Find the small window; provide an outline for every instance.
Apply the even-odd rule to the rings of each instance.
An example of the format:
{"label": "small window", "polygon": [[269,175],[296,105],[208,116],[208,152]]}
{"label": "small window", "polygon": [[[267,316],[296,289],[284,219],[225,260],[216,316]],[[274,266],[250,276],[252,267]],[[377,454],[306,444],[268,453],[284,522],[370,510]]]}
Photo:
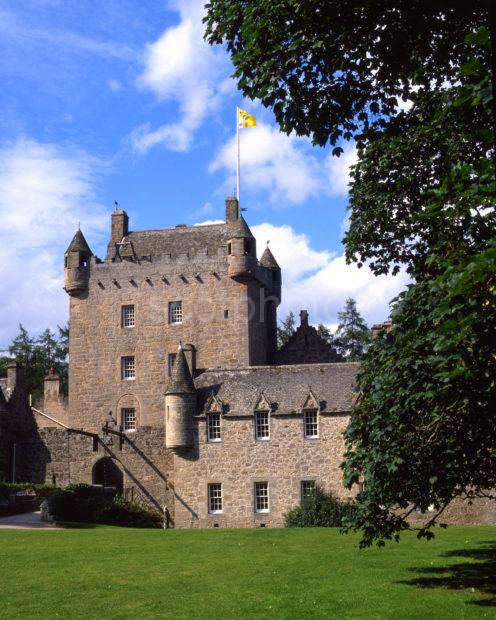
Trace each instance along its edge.
{"label": "small window", "polygon": [[176,360],[176,353],[172,353],[168,354],[168,377],[172,376]]}
{"label": "small window", "polygon": [[315,488],[315,480],[304,480],[302,481],[301,482],[301,488],[300,486],[301,494],[301,500],[305,500],[303,499],[311,495]]}
{"label": "small window", "polygon": [[135,356],[127,356],[121,358],[121,376],[123,380],[131,380],[135,379]]}
{"label": "small window", "polygon": [[232,244],[229,242],[227,245],[228,255],[231,255],[232,253]]}
{"label": "small window", "polygon": [[222,485],[219,483],[212,483],[208,485],[208,506],[210,514],[217,514],[222,513],[223,509],[222,502]]}
{"label": "small window", "polygon": [[305,438],[318,438],[318,418],[316,410],[309,410],[304,412],[304,432]]}
{"label": "small window", "polygon": [[260,513],[265,513],[269,512],[269,493],[268,482],[256,482],[254,486],[255,496],[255,512]]}
{"label": "small window", "polygon": [[252,249],[252,245],[251,241],[247,240],[245,240],[244,243],[244,251],[246,255],[252,254],[251,253]]}
{"label": "small window", "polygon": [[123,408],[121,411],[122,427],[124,432],[131,432],[135,431],[137,426],[136,409],[134,408]]}
{"label": "small window", "polygon": [[124,328],[131,328],[135,326],[135,309],[134,305],[124,305],[121,309],[121,326]]}
{"label": "small window", "polygon": [[211,413],[207,415],[207,438],[209,442],[217,442],[221,441],[221,418],[220,413]]}
{"label": "small window", "polygon": [[260,411],[255,413],[255,435],[257,440],[269,440],[270,438],[269,411]]}
{"label": "small window", "polygon": [[80,267],[87,267],[88,265],[88,258],[86,254],[81,254],[80,257]]}
{"label": "small window", "polygon": [[181,324],[183,319],[182,308],[182,302],[180,301],[169,302],[169,324]]}
{"label": "small window", "polygon": [[224,319],[228,319],[229,317],[229,310],[227,309],[225,310],[224,311]]}

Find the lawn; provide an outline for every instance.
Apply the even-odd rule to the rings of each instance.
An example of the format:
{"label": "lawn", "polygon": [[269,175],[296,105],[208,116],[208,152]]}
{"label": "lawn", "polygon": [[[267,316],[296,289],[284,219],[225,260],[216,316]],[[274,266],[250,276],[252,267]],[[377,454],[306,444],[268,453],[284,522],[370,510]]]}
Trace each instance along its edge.
{"label": "lawn", "polygon": [[0,618],[68,618],[102,619],[139,618],[321,618],[403,618],[428,619],[496,618],[496,527],[454,527],[438,532],[434,541],[417,541],[413,535],[405,535],[401,543],[362,551],[357,548],[358,537],[340,535],[335,529],[177,530],[140,530],[102,527],[53,531],[0,530]]}

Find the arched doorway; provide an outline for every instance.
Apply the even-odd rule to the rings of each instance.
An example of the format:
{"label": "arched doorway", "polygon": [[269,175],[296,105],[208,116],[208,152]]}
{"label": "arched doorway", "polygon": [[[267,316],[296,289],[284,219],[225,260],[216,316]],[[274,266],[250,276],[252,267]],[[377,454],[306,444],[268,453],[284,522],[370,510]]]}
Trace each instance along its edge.
{"label": "arched doorway", "polygon": [[121,470],[112,458],[105,457],[98,460],[93,467],[92,474],[92,483],[96,485],[101,485],[104,487],[114,487],[120,495],[123,491],[123,474]]}

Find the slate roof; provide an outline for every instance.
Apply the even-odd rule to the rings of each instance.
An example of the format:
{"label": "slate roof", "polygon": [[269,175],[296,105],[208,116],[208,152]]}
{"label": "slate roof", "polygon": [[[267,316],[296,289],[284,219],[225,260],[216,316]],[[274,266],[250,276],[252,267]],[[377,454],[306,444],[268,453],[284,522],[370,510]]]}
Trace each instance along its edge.
{"label": "slate roof", "polygon": [[177,354],[171,379],[170,380],[166,394],[188,394],[195,393],[196,391],[183,349],[179,347]]}
{"label": "slate roof", "polygon": [[231,238],[253,238],[253,235],[244,218],[241,215],[236,221],[229,223],[229,230]]}
{"label": "slate roof", "polygon": [[124,243],[131,242],[134,250],[134,254],[138,256],[145,256],[150,255],[156,257],[163,255],[169,255],[174,258],[179,255],[188,253],[192,257],[199,251],[206,251],[210,255],[216,255],[220,247],[225,247],[228,239],[228,226],[223,223],[188,227],[184,226],[155,230],[133,231],[123,238]]}
{"label": "slate roof", "polygon": [[86,252],[92,256],[92,252],[81,230],[79,228],[73,238],[69,246],[65,252],[68,253],[74,251]]}
{"label": "slate roof", "polygon": [[262,391],[268,401],[275,404],[274,414],[288,414],[301,412],[303,404],[311,390],[319,402],[322,410],[331,413],[340,413],[349,412],[358,395],[355,388],[359,363],[328,363],[326,364],[302,364],[286,366],[274,366],[252,367],[229,370],[209,370],[196,377],[195,382],[199,397],[199,408],[201,412],[209,396],[214,392],[226,407],[229,415],[252,415]]}
{"label": "slate roof", "polygon": [[275,270],[279,270],[280,268],[276,260],[268,246],[267,246],[261,257],[260,262],[261,265],[267,268]]}

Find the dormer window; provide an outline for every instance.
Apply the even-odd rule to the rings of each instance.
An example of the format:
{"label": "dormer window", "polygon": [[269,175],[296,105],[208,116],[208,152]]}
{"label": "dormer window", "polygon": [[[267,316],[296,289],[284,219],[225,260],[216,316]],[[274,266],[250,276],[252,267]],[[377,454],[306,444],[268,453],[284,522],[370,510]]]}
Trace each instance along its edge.
{"label": "dormer window", "polygon": [[316,409],[311,410],[304,410],[304,434],[305,438],[310,439],[314,439],[319,437],[318,420],[318,413]]}
{"label": "dormer window", "polygon": [[269,411],[256,411],[255,414],[255,434],[256,440],[270,440],[270,426]]}

